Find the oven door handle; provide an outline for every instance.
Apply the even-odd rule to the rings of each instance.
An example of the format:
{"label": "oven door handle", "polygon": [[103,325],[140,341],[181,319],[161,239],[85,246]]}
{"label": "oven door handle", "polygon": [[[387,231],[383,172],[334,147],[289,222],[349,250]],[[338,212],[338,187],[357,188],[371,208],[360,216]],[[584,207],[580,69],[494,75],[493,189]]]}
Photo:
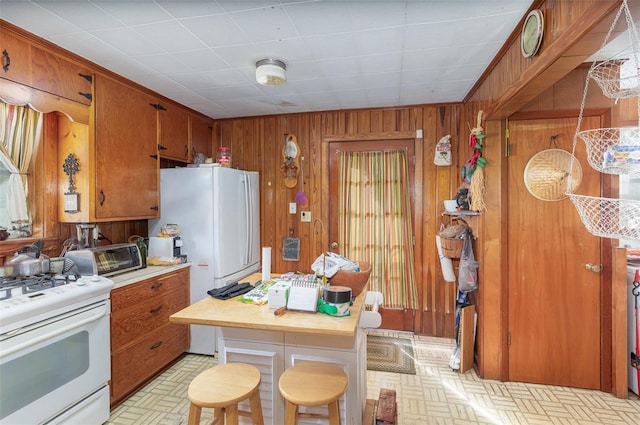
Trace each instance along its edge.
{"label": "oven door handle", "polygon": [[12,347],[2,351],[3,357],[7,356],[39,343],[63,334],[67,332],[103,318],[105,316],[105,312],[101,309],[99,313],[91,316],[67,326],[29,340],[21,344],[17,344]]}

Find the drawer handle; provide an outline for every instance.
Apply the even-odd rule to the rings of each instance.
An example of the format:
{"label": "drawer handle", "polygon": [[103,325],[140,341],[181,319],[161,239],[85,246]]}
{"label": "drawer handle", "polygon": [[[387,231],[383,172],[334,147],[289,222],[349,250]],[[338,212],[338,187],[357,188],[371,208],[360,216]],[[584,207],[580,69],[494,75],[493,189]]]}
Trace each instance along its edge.
{"label": "drawer handle", "polygon": [[161,288],[163,285],[163,283],[158,283],[153,285],[149,288],[153,290]]}
{"label": "drawer handle", "polygon": [[8,72],[10,67],[11,62],[9,54],[5,48],[2,53],[5,59],[5,65],[3,66],[3,70],[6,72]]}
{"label": "drawer handle", "polygon": [[78,92],[78,94],[84,97],[90,101],[92,101],[92,94],[90,93]]}
{"label": "drawer handle", "polygon": [[154,314],[158,312],[162,309],[162,306],[158,306],[158,307],[151,309],[150,312],[152,314]]}
{"label": "drawer handle", "polygon": [[160,341],[156,343],[157,344],[152,345],[150,349],[153,350],[154,350],[160,347],[163,343],[164,342]]}

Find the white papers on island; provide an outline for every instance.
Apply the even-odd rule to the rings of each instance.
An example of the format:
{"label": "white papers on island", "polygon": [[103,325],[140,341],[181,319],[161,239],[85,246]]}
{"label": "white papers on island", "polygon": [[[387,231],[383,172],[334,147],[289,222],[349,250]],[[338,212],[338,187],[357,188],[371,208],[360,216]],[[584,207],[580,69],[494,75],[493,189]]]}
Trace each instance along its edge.
{"label": "white papers on island", "polygon": [[325,276],[330,279],[338,270],[353,271],[358,271],[359,267],[359,263],[350,260],[333,252],[329,252],[320,255],[312,264],[311,269],[319,276]]}

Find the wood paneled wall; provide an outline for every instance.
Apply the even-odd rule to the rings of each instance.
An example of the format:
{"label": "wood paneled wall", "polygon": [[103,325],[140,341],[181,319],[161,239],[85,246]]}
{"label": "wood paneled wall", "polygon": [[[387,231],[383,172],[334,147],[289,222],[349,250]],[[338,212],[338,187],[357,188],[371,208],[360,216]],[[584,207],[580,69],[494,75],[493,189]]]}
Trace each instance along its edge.
{"label": "wood paneled wall", "polygon": [[[419,291],[422,308],[415,320],[416,333],[454,337],[455,286],[443,281],[435,244],[435,235],[441,224],[449,222],[441,217],[443,201],[454,196],[461,182],[457,164],[465,162],[468,156],[467,135],[459,135],[459,128],[468,126],[461,123],[461,105],[449,104],[380,109],[321,112],[220,120],[215,122],[214,145],[231,147],[233,167],[259,171],[261,188],[261,244],[272,247],[272,272],[299,271],[308,272],[313,261],[324,251],[328,250],[328,224],[330,195],[328,189],[328,146],[331,141],[387,140],[407,137],[415,139],[416,162],[415,166],[414,211],[416,240],[415,253]],[[304,189],[308,197],[308,206],[298,207],[297,215],[288,214],[288,204],[295,201],[295,194],[301,189],[300,184],[291,189],[285,187],[281,167],[285,134],[295,134],[304,159]],[[450,167],[438,167],[433,164],[435,143],[446,134],[452,135],[454,165]],[[282,257],[282,239],[291,236],[301,238],[300,260],[296,262],[284,261]],[[311,211],[312,223],[300,223],[300,210]],[[414,138],[418,129],[423,129],[423,138]]]}
{"label": "wood paneled wall", "polygon": [[[586,74],[581,64],[601,47],[621,2],[617,0],[595,0],[576,2],[552,0],[540,0],[533,3],[532,8],[540,8],[545,15],[544,36],[539,53],[530,59],[521,56],[519,32],[515,32],[464,102],[463,115],[474,116],[481,110],[485,111],[484,129],[486,134],[484,154],[489,161],[485,174],[487,210],[483,217],[478,243],[481,264],[479,272],[480,287],[476,295],[478,322],[476,346],[476,363],[480,377],[504,380],[507,376],[507,285],[506,261],[508,254],[506,227],[506,187],[507,171],[506,146],[508,142],[507,119],[515,113],[543,111],[579,110]],[[613,107],[612,103],[597,96],[590,95],[588,108]],[[611,111],[614,122],[621,122],[626,103],[622,102]],[[628,2],[633,15],[638,13],[639,1],[633,0]],[[627,26],[622,23],[612,32],[612,38]]]}

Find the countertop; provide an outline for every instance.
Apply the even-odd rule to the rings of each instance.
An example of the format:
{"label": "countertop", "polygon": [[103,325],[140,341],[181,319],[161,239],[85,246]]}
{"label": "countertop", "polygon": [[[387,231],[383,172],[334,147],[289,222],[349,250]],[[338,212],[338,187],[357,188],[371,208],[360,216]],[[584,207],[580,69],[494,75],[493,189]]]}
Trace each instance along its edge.
{"label": "countertop", "polygon": [[190,262],[175,265],[161,266],[149,266],[145,268],[108,277],[107,278],[114,281],[114,289],[134,283],[139,282],[142,280],[155,277],[191,266]]}
{"label": "countertop", "polygon": [[[220,300],[209,297],[199,301],[170,316],[170,322],[185,324],[196,324],[259,330],[294,332],[298,333],[343,336],[355,336],[357,331],[367,288],[365,287],[361,294],[357,297],[350,309],[350,316],[336,317],[318,313],[312,313],[289,311],[279,316],[274,316],[274,309],[270,309],[266,304],[260,306],[238,302],[238,297],[227,300]],[[261,273],[255,273],[242,280],[253,284],[261,279]]]}

